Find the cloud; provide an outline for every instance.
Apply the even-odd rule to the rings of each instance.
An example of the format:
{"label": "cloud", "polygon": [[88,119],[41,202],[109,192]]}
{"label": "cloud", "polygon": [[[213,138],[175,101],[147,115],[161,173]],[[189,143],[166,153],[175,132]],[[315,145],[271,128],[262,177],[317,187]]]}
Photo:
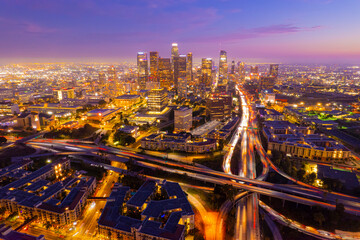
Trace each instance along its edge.
{"label": "cloud", "polygon": [[33,34],[41,34],[52,33],[57,31],[58,30],[54,28],[50,28],[39,25],[33,22],[27,21],[16,20],[8,18],[4,18],[0,17],[0,29],[3,33],[10,34],[24,34],[28,33]]}
{"label": "cloud", "polygon": [[214,36],[200,37],[193,40],[199,41],[203,41],[220,42],[224,43],[227,42],[231,43],[232,42],[236,42],[240,40],[256,38],[261,38],[275,35],[288,34],[292,34],[300,32],[310,31],[314,31],[322,28],[322,26],[301,27],[291,24],[274,24],[276,25],[271,25],[253,28],[243,29],[239,29],[233,32],[226,33],[221,35]]}

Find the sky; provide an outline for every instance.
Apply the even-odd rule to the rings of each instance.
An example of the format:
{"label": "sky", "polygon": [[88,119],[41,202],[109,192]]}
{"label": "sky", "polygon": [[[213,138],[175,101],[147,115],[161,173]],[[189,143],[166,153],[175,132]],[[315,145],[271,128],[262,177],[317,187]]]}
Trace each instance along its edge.
{"label": "sky", "polygon": [[161,57],[170,57],[171,43],[178,42],[181,55],[191,51],[196,59],[207,57],[218,59],[220,50],[227,50],[229,59],[257,62],[298,63],[319,63],[360,64],[360,0],[0,0],[0,62],[71,61],[98,61],[108,62],[135,61],[137,51],[158,51]]}

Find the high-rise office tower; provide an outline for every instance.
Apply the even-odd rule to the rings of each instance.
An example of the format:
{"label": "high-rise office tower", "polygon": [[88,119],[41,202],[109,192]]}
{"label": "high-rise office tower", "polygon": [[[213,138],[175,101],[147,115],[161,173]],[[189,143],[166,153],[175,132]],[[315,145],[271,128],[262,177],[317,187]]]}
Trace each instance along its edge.
{"label": "high-rise office tower", "polygon": [[213,83],[212,74],[212,69],[213,63],[211,58],[204,58],[202,59],[201,74],[199,83],[199,87],[200,95],[202,98],[206,97],[206,90],[207,88],[211,88]]}
{"label": "high-rise office tower", "polygon": [[245,79],[245,66],[244,62],[238,62],[238,72],[240,80],[240,81],[244,81]]}
{"label": "high-rise office tower", "polygon": [[174,82],[175,88],[180,98],[186,98],[187,96],[187,86],[186,69],[187,65],[186,64],[186,55],[181,55],[178,57],[174,57]]}
{"label": "high-rise office tower", "polygon": [[220,51],[219,69],[219,79],[218,84],[227,84],[228,80],[228,71],[227,56],[227,52],[223,50]]}
{"label": "high-rise office tower", "polygon": [[274,77],[276,78],[278,77],[278,73],[279,65],[277,64],[270,64],[270,68],[269,75]]}
{"label": "high-rise office tower", "polygon": [[259,78],[258,66],[251,66],[250,71],[250,80],[258,80]]}
{"label": "high-rise office tower", "polygon": [[98,82],[101,89],[105,84],[106,82],[106,77],[104,72],[99,72],[98,77]]}
{"label": "high-rise office tower", "polygon": [[159,88],[161,89],[153,89],[150,91],[149,92],[147,102],[149,111],[162,112],[160,111],[164,110],[168,103],[168,99],[166,90],[163,88]]}
{"label": "high-rise office tower", "polygon": [[159,66],[159,56],[158,52],[150,52],[150,74],[149,81],[154,82],[158,82],[159,80],[158,72]]}
{"label": "high-rise office tower", "polygon": [[147,54],[144,52],[138,52],[137,57],[138,78],[138,84],[141,90],[145,90],[146,88],[146,83],[148,80],[148,65]]}
{"label": "high-rise office tower", "polygon": [[231,74],[235,74],[235,61],[233,60],[231,64],[231,72],[230,70]]}
{"label": "high-rise office tower", "polygon": [[204,58],[202,59],[201,76],[200,83],[205,85],[207,87],[211,87],[213,79],[212,78],[212,71],[213,63],[211,58]]}
{"label": "high-rise office tower", "polygon": [[172,43],[171,56],[171,61],[172,65],[174,61],[174,58],[179,56],[178,45],[177,43]]}
{"label": "high-rise office tower", "polygon": [[108,70],[108,87],[107,95],[108,93],[110,97],[116,97],[118,94],[118,79],[115,67],[114,66],[110,66]]}
{"label": "high-rise office tower", "polygon": [[160,87],[163,88],[167,88],[167,89],[171,87],[173,83],[172,78],[173,78],[171,64],[170,58],[159,58],[159,72],[158,70],[159,75]]}
{"label": "high-rise office tower", "polygon": [[192,54],[191,52],[187,54],[186,69],[186,73],[187,83],[189,84],[193,84],[193,70],[192,72],[193,65]]}

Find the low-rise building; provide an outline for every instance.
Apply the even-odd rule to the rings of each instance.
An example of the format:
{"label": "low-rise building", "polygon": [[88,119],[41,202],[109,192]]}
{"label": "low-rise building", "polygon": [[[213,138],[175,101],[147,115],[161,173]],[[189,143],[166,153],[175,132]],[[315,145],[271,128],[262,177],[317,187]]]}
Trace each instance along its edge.
{"label": "low-rise building", "polygon": [[67,115],[76,114],[76,111],[82,109],[82,107],[80,106],[63,106],[60,104],[48,103],[43,104],[33,105],[28,107],[28,111],[41,113],[45,113],[50,115],[54,115],[53,114],[57,117],[58,115],[61,116]]}
{"label": "low-rise building", "polygon": [[138,137],[139,133],[138,134],[139,128],[138,126],[122,125],[118,130],[118,131],[129,134],[130,135],[135,138]]}
{"label": "low-rise building", "polygon": [[[185,239],[186,232],[194,228],[194,212],[179,184],[165,181],[161,183],[153,181],[146,181],[135,194],[131,198],[129,187],[125,187],[115,186],[106,204],[98,221],[98,226],[100,235],[112,238],[132,239],[139,240],[147,239],[158,240],[180,240]],[[166,192],[167,198],[163,200],[153,200],[152,196],[156,193],[160,193],[162,191]],[[141,214],[141,220],[126,216],[128,212],[136,212]]]}
{"label": "low-rise building", "polygon": [[115,98],[114,101],[115,106],[119,108],[121,107],[127,109],[136,104],[140,102],[140,95],[133,95],[125,94],[127,95],[122,95]]}
{"label": "low-rise building", "polygon": [[201,138],[200,140],[191,140],[191,136],[188,134],[152,134],[148,136],[141,139],[141,148],[146,149],[160,151],[166,151],[166,150],[187,152],[198,153],[205,153],[214,151],[217,149],[216,140],[212,139]]}
{"label": "low-rise building", "polygon": [[14,104],[10,101],[3,101],[1,102],[0,103],[0,116],[9,116],[20,113],[19,107],[18,104]]}
{"label": "low-rise building", "polygon": [[212,120],[214,121],[210,121],[196,128],[191,131],[191,134],[196,137],[203,137],[205,136],[212,131],[218,128],[221,124],[221,122],[216,120]]}
{"label": "low-rise building", "polygon": [[222,120],[231,117],[232,103],[232,98],[230,95],[224,94],[212,94],[212,96],[207,99],[206,102],[206,109],[207,115],[210,115],[210,119],[213,120]]}
{"label": "low-rise building", "polygon": [[260,108],[258,111],[259,114],[261,118],[262,118],[266,121],[280,121],[285,120],[285,116],[279,112],[273,109],[270,109]]}
{"label": "low-rise building", "polygon": [[119,108],[117,109],[95,109],[88,112],[87,113],[87,119],[89,120],[93,120],[104,121],[108,120],[113,117],[117,113],[122,109]]}
{"label": "low-rise building", "polygon": [[219,140],[226,140],[231,134],[231,133],[237,125],[239,122],[240,120],[237,116],[226,123],[223,127],[218,130],[213,130],[207,134],[207,137]]}
{"label": "low-rise building", "polygon": [[42,113],[30,112],[23,112],[16,118],[15,122],[15,126],[21,128],[25,129],[30,128],[36,130],[40,130],[43,128],[51,126],[55,124],[55,119],[54,115],[50,115]]}
{"label": "low-rise building", "polygon": [[320,160],[325,161],[343,159],[349,158],[351,154],[350,150],[333,139],[321,134],[314,134],[314,130],[308,127],[299,127],[286,121],[264,121],[263,134],[266,138],[268,151],[279,151],[287,154],[292,157],[296,157],[313,160]]}
{"label": "low-rise building", "polygon": [[[95,190],[96,184],[96,180],[93,176],[86,180],[77,178],[70,177],[64,178],[63,172],[70,167],[70,160],[67,158],[51,163],[17,180],[12,182],[1,188],[0,195],[0,207],[4,207],[11,212],[16,212],[20,215],[31,218],[35,217],[44,223],[49,222],[54,225],[62,225],[71,224],[80,217],[86,203],[88,196]],[[52,184],[48,179],[55,178],[61,180]],[[64,192],[69,193],[61,200],[60,195]],[[22,165],[18,167],[24,167]]]}

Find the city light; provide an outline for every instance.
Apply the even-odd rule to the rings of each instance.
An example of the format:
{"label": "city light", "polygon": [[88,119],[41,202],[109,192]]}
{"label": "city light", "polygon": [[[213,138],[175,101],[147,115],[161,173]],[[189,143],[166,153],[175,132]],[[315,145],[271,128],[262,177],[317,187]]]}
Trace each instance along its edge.
{"label": "city light", "polygon": [[360,9],[360,3],[351,1],[294,1],[290,4],[274,1],[206,1],[205,5],[195,1],[108,1],[92,0],[90,4],[40,3],[36,0],[26,5],[15,1],[4,1],[1,6],[0,28],[2,35],[0,47],[0,186],[0,238],[29,239],[201,239],[213,240],[226,239],[360,239],[360,193],[360,49],[356,9]]}

